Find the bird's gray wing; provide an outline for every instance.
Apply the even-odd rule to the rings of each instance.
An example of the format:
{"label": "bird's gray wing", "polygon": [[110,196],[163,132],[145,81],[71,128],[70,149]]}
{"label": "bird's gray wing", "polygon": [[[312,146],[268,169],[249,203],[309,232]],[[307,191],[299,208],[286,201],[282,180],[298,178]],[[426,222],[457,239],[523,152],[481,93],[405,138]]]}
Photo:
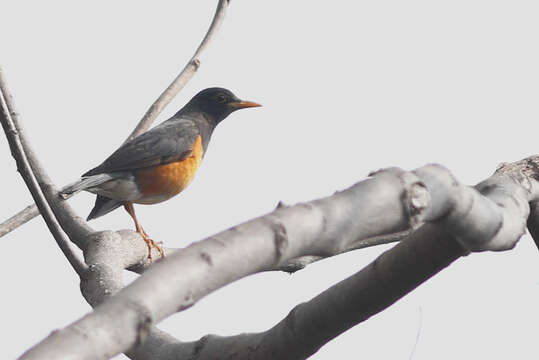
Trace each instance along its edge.
{"label": "bird's gray wing", "polygon": [[111,155],[100,165],[86,172],[83,176],[89,176],[97,174],[132,170],[179,161],[183,160],[191,154],[194,144],[200,133],[199,129],[193,120],[184,118],[172,118],[124,144]]}

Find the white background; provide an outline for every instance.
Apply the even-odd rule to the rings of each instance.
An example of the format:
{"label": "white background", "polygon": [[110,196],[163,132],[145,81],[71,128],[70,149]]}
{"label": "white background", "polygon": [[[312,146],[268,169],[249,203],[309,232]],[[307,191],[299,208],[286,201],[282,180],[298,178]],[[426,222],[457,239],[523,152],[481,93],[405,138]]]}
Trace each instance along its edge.
{"label": "white background", "polygon": [[[178,248],[273,209],[279,200],[290,203],[323,197],[363,179],[373,169],[390,166],[412,169],[433,161],[447,166],[463,183],[474,184],[489,176],[501,161],[515,161],[537,152],[539,77],[539,5],[533,1],[249,1],[233,0],[221,31],[204,59],[200,71],[157,121],[165,120],[199,90],[211,86],[225,86],[244,99],[260,102],[265,107],[237,112],[218,127],[195,182],[177,198],[155,206],[137,206],[139,218],[152,238]],[[0,0],[0,64],[4,67],[22,119],[41,160],[56,183],[63,186],[103,160],[125,139],[147,108],[186,63],[208,27],[217,1],[66,1],[28,2]],[[529,235],[524,237],[512,252],[473,254],[460,260],[383,313],[355,327],[321,349],[312,359],[477,359],[537,359],[537,334],[539,330],[539,254]],[[56,328],[65,326],[90,310],[79,292],[77,278],[39,218],[1,240],[0,359],[14,358]],[[189,310],[165,320],[160,326],[182,340],[194,340],[208,333],[227,334],[266,330],[282,318],[295,306],[362,268],[391,245],[353,252],[314,264],[294,275],[271,273],[252,276],[211,294]],[[1,189],[0,220],[5,219],[31,202],[30,196],[17,172],[4,138],[0,138]],[[96,229],[133,228],[129,216],[120,210],[90,223]],[[93,197],[84,193],[70,202],[85,217],[93,205]],[[416,352],[412,350],[419,332]]]}

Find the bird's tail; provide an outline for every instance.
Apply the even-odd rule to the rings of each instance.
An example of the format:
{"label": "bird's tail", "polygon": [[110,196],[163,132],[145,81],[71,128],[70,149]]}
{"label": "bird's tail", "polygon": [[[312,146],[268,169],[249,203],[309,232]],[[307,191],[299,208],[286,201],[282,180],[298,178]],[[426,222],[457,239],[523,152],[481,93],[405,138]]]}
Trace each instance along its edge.
{"label": "bird's tail", "polygon": [[68,199],[79,192],[83,190],[91,188],[99,185],[115,178],[113,175],[104,173],[106,174],[101,174],[83,177],[77,181],[74,182],[62,188],[59,193],[60,197],[64,199]]}
{"label": "bird's tail", "polygon": [[110,212],[123,205],[124,201],[111,199],[100,195],[97,195],[96,199],[95,204],[88,217],[87,216],[87,221],[100,217]]}

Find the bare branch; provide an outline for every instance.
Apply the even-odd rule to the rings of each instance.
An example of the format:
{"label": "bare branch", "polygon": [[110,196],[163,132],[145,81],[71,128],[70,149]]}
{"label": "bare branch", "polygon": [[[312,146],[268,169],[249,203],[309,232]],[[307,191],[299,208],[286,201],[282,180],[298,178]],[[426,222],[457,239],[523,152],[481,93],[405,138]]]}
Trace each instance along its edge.
{"label": "bare branch", "polygon": [[309,301],[296,306],[285,318],[269,330],[258,333],[248,333],[225,337],[212,335],[208,335],[195,342],[181,342],[156,329],[151,329],[148,340],[126,354],[133,359],[141,359],[153,358],[163,360],[172,360],[182,358],[201,360],[217,360],[234,359],[238,360],[257,359],[261,360],[278,359],[288,360],[308,358],[327,342],[355,325],[384,310],[425,281],[467,252],[450,235],[433,225],[426,225],[413,233],[410,237],[384,253],[362,270],[328,289]]}
{"label": "bare branch", "polygon": [[[279,208],[272,213],[237,226],[203,241],[195,243],[157,262],[138,279],[98,306],[95,310],[74,324],[55,333],[22,357],[26,359],[56,354],[100,357],[115,355],[144,341],[150,326],[173,313],[187,308],[212,291],[246,275],[279,267],[290,259],[308,255],[326,256],[339,252],[364,239],[383,234],[405,230],[415,223],[427,207],[429,201],[420,192],[411,190],[422,186],[417,177],[385,172],[330,197],[293,206]],[[101,239],[96,233],[88,243],[97,248],[89,253],[112,257],[114,246],[121,246],[121,237],[132,233],[119,234],[107,231]],[[95,269],[105,275],[113,273],[112,267],[121,268],[125,263],[101,268],[96,265]],[[93,289],[85,289],[89,282],[83,282],[81,286],[85,294],[107,294]],[[387,195],[383,201],[375,201],[372,194],[381,192]],[[382,221],[376,221],[379,213],[387,214]],[[90,258],[86,258],[91,271],[95,268]],[[108,247],[102,250],[96,249],[106,243]],[[137,251],[144,252],[141,241]],[[97,332],[92,330],[97,324],[101,330]],[[362,214],[361,221],[357,221],[356,214]],[[112,284],[109,293],[116,289]],[[107,278],[100,275],[100,281]],[[134,251],[135,247],[126,251]]]}
{"label": "bare branch", "polygon": [[[460,254],[467,251],[502,250],[512,248],[520,237],[529,211],[528,203],[539,195],[538,187],[534,179],[516,180],[518,171],[498,172],[476,187],[481,191],[459,184],[448,171],[439,166],[427,166],[410,172],[393,169],[379,172],[372,177],[328,198],[278,209],[263,217],[249,221],[177,252],[148,269],[141,277],[104,302],[91,313],[64,329],[50,336],[22,357],[30,359],[42,356],[70,355],[109,356],[124,351],[144,341],[153,324],[174,313],[185,309],[215,289],[247,275],[280,267],[291,259],[306,256],[330,256],[374,236],[402,231],[423,221],[432,222],[435,226],[422,226],[424,238],[435,238],[446,232],[459,241],[460,246],[450,245]],[[386,263],[375,262],[377,287],[381,279],[394,277],[393,273],[411,273],[409,280],[397,281],[398,287],[385,286],[388,302],[397,291],[407,292],[433,274],[423,271],[425,267],[435,269],[454,260],[455,251],[441,251],[441,257],[437,257],[438,252],[432,249],[433,253],[421,256],[417,264],[408,264],[407,271],[397,270],[400,257]],[[92,330],[97,323],[101,330],[98,334]],[[371,298],[367,304],[377,304],[377,300]],[[376,299],[383,295],[376,293]]]}
{"label": "bare branch", "polygon": [[[38,183],[43,179],[43,174],[36,173],[35,169],[41,169],[37,160],[31,153],[29,154],[24,144],[23,136],[20,128],[17,123],[17,115],[4,76],[2,68],[0,66],[0,88],[1,116],[0,120],[9,143],[12,154],[17,163],[17,167],[38,206],[49,229],[63,253],[79,276],[82,276],[86,270],[86,266],[80,261],[69,245],[69,241],[65,236],[60,227]],[[32,168],[31,163],[36,167]]]}
{"label": "bare branch", "polygon": [[214,339],[208,339],[200,345],[197,360],[208,359],[215,359],[215,354],[219,354],[220,359],[231,358],[232,353],[238,354],[234,359],[306,359],[329,341],[353,326],[384,310],[441,270],[466,253],[451,235],[432,225],[425,225],[405,240],[381,255],[374,261],[357,273],[326,290],[311,300],[297,306],[280,322],[268,331],[257,334],[239,335],[234,342]]}
{"label": "bare branch", "polygon": [[[215,36],[224,18],[230,0],[220,0],[217,6],[216,11],[211,24],[204,38],[192,57],[182,71],[149,108],[139,123],[125,141],[127,141],[139,135],[147,130],[162,111],[195,74],[201,64],[200,57],[211,41]],[[34,204],[28,206],[26,209],[16,214],[0,225],[0,237],[5,235],[40,214],[37,208]],[[26,211],[29,207],[31,211]]]}
{"label": "bare branch", "polygon": [[[427,278],[421,272],[430,276],[466,252],[446,233],[432,226],[424,226],[409,238],[383,255],[361,272],[364,276],[355,275],[336,286],[350,282],[349,288],[340,287],[331,298],[332,287],[308,303],[297,306],[279,325],[266,332],[257,334],[244,334],[230,337],[206,336],[196,342],[184,343],[173,339],[158,331],[150,331],[148,342],[127,354],[134,359],[144,359],[150,354],[161,359],[174,359],[187,354],[194,359],[228,359],[232,357],[239,359],[270,359],[274,358],[291,359],[302,359],[312,354],[333,336],[348,328],[346,324],[355,324],[369,316],[357,318],[358,311],[369,309],[365,299],[370,299],[373,292],[377,295],[372,297],[374,307],[384,302],[388,295],[387,291],[380,291],[380,287],[387,289],[398,289],[404,282],[398,277],[402,274],[416,276],[417,285]],[[498,187],[506,190],[520,170],[516,168],[510,170],[506,168],[498,171],[493,178],[499,181]],[[410,248],[386,263],[391,267],[388,271],[383,271],[383,257],[415,243],[415,249]],[[357,284],[369,277],[364,274],[369,267],[377,271],[369,284],[372,289],[362,287]],[[322,306],[316,307],[312,303],[323,297],[331,300]],[[324,337],[324,332],[335,325],[339,330]],[[341,303],[349,298],[352,305],[358,307],[352,309]],[[507,201],[513,195],[509,195],[498,204],[503,207]],[[500,200],[498,191],[490,192],[494,199]],[[530,191],[528,195],[531,200],[538,192]],[[485,183],[477,185],[481,190],[485,191]],[[394,277],[394,281],[380,281]],[[390,290],[389,297],[394,300]],[[312,329],[323,329],[317,332]],[[515,237],[519,237],[517,229]],[[395,269],[401,265],[403,269]],[[354,284],[353,279],[359,281]]]}
{"label": "bare branch", "polygon": [[1,237],[10,232],[34,218],[39,215],[39,211],[36,205],[34,204],[26,207],[25,209],[11,217],[2,223],[0,225],[0,237]]}
{"label": "bare branch", "polygon": [[[96,310],[64,329],[54,333],[24,355],[24,359],[51,357],[105,358],[126,350],[135,358],[157,358],[160,351],[168,351],[162,358],[177,358],[181,353],[196,359],[225,357],[251,358],[255,351],[257,358],[305,358],[332,338],[390,305],[460,256],[470,251],[505,250],[512,248],[523,233],[530,209],[528,204],[538,199],[537,173],[522,165],[536,164],[536,158],[524,164],[505,164],[492,177],[472,188],[459,184],[447,170],[436,166],[429,166],[410,172],[393,169],[377,172],[373,177],[329,198],[279,209],[265,216],[240,225],[176,252],[164,261],[159,261],[128,287],[123,288],[121,273],[125,267],[140,272],[147,266],[141,259],[143,244],[133,232],[126,231],[93,233],[81,222],[71,226],[69,209],[53,199],[57,192],[40,166],[16,123],[16,118],[10,123],[9,97],[1,97],[8,138],[12,136],[22,164],[29,173],[29,180],[51,231],[63,235],[58,226],[49,225],[55,219],[37,187],[38,183],[63,228],[84,251],[89,268],[81,280],[83,295]],[[207,294],[233,281],[257,272],[279,269],[297,269],[311,262],[350,250],[396,240],[418,228],[408,239],[387,252],[362,271],[329,289],[307,303],[299,305],[282,321],[267,332],[226,337],[207,336],[195,343],[180,343],[152,326],[169,315],[186,309]],[[221,0],[209,31],[196,53],[182,72],[149,110],[128,139],[146,130],[161,110],[194,74],[199,65],[198,56],[220,22],[228,1]]]}
{"label": "bare branch", "polygon": [[215,36],[224,18],[227,7],[230,0],[220,0],[217,6],[216,11],[211,24],[204,38],[192,57],[184,68],[180,73],[167,88],[149,108],[139,123],[126,140],[126,142],[146,131],[162,111],[193,76],[201,65],[200,56]]}
{"label": "bare branch", "polygon": [[[332,256],[351,251],[375,246],[387,244],[400,241],[404,239],[412,233],[412,229],[408,229],[401,232],[369,238],[360,241],[348,248],[344,249],[341,252],[330,255]],[[280,267],[275,269],[271,269],[271,271],[277,270],[292,273],[305,268],[308,265],[317,261],[325,259],[327,257],[310,255],[292,259]]]}

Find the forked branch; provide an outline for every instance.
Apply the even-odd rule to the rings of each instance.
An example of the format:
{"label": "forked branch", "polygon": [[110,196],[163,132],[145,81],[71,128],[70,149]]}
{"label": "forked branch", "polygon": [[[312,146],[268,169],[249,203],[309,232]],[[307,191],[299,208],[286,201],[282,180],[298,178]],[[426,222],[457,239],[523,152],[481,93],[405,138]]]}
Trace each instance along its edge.
{"label": "forked branch", "polygon": [[[271,354],[283,348],[290,336],[312,339],[308,349],[287,348],[292,355],[310,353],[341,332],[386,307],[463,254],[472,251],[512,249],[524,231],[529,212],[528,203],[539,199],[538,183],[526,173],[529,169],[523,161],[500,168],[492,177],[472,188],[459,184],[449,172],[440,166],[426,166],[411,172],[394,169],[378,172],[372,177],[330,197],[288,207],[282,207],[263,217],[249,221],[179,251],[151,267],[138,279],[101,304],[91,313],[64,329],[54,333],[27,353],[22,359],[32,359],[44,356],[109,356],[132,349],[128,354],[140,360],[146,348],[144,343],[150,333],[148,345],[166,341],[153,337],[163,335],[150,326],[173,314],[186,309],[211,292],[233,281],[257,272],[279,268],[292,259],[304,256],[330,256],[374,236],[398,232],[424,222],[429,223],[370,265],[370,269],[359,273],[340,287],[340,297],[362,297],[362,302],[350,312],[344,310],[328,328],[332,331],[314,332],[308,324],[316,319],[316,313],[338,311],[342,308],[327,309],[335,292],[331,290],[298,309],[304,309],[305,327],[299,321],[292,335],[288,321],[262,334],[251,334],[244,343],[235,337],[215,339],[221,351],[205,353],[200,359],[225,358],[228,350],[247,357],[254,341],[261,345],[257,348]],[[212,337],[206,337],[196,348],[202,350]],[[121,237],[127,234],[107,232],[106,237]],[[96,288],[94,285],[82,283],[82,287]],[[290,314],[294,320],[302,319],[296,314]],[[118,239],[112,239],[114,244],[122,244]],[[92,331],[97,324],[101,332]],[[113,285],[108,293],[118,290]],[[405,272],[398,266],[406,266]],[[182,344],[177,350],[183,352]]]}
{"label": "forked branch", "polygon": [[[431,165],[408,172],[397,169],[389,169],[375,173],[372,177],[330,197],[292,206],[282,206],[270,214],[247,222],[173,253],[165,260],[156,263],[131,284],[124,288],[122,273],[125,268],[141,272],[145,269],[146,247],[133,231],[93,232],[64,206],[53,199],[56,191],[24,139],[9,104],[10,98],[5,93],[1,96],[3,125],[24,177],[60,247],[68,243],[55,218],[74,243],[82,247],[87,265],[71,261],[81,276],[81,290],[95,310],[66,328],[55,332],[24,354],[22,359],[63,358],[107,358],[124,351],[134,359],[175,359],[183,356],[195,359],[256,358],[304,359],[334,337],[387,307],[466,252],[511,249],[523,233],[530,213],[530,204],[539,201],[538,156],[515,163],[502,165],[492,177],[472,188],[458,183],[445,168]],[[211,292],[238,279],[262,271],[295,270],[313,261],[409,234],[413,230],[408,238],[382,255],[369,266],[306,303],[297,306],[289,315],[270,330],[260,333],[225,337],[207,336],[197,342],[181,343],[153,326],[172,314],[186,309]],[[221,23],[228,1],[221,0],[206,37],[182,72],[149,110],[130,136],[134,137],[149,128],[157,115],[195,73],[199,64],[199,56]]]}

